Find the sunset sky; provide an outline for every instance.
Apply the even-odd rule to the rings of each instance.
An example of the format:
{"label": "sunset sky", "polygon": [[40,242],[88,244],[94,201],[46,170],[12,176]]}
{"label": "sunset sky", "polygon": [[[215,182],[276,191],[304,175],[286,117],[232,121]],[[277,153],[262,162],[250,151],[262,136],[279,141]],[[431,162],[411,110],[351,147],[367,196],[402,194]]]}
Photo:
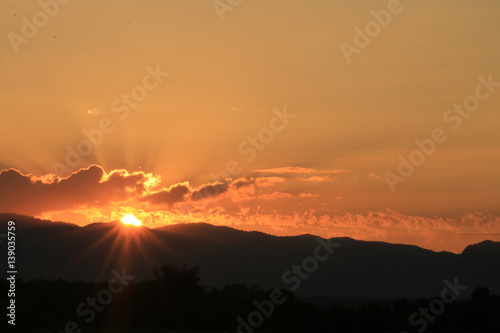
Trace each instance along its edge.
{"label": "sunset sky", "polygon": [[85,225],[92,222],[120,220],[125,214],[133,214],[149,228],[180,222],[205,222],[280,235],[314,234],[326,237],[348,236],[357,239],[413,244],[436,250],[461,252],[466,245],[489,239],[500,241],[500,4],[499,0],[375,1],[350,1],[246,0],[233,7],[227,0],[122,1],[41,1],[50,13],[46,15],[39,3],[7,0],[0,2],[0,171],[0,212],[9,212]]}

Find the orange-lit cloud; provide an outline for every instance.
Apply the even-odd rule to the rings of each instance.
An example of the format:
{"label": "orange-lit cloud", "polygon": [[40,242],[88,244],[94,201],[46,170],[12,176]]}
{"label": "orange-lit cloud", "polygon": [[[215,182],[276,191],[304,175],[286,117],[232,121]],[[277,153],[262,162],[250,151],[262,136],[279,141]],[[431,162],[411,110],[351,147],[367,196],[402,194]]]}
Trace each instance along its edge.
{"label": "orange-lit cloud", "polygon": [[287,167],[282,167],[256,170],[255,172],[263,173],[282,174],[300,174],[321,173],[342,173],[350,171],[348,170],[317,170],[310,168],[299,167],[291,166],[285,166]]}
{"label": "orange-lit cloud", "polygon": [[300,193],[299,197],[302,198],[316,198],[320,196],[318,194],[306,193]]}
{"label": "orange-lit cloud", "polygon": [[266,187],[273,186],[277,184],[282,183],[286,181],[286,179],[282,177],[258,177],[255,182],[258,187]]}
{"label": "orange-lit cloud", "polygon": [[291,198],[293,197],[290,193],[280,192],[274,192],[272,193],[268,193],[260,195],[258,198],[264,200],[275,200],[287,198]]}
{"label": "orange-lit cloud", "polygon": [[311,182],[323,182],[330,181],[333,179],[329,176],[311,176],[313,177],[304,178],[300,178],[300,180]]}

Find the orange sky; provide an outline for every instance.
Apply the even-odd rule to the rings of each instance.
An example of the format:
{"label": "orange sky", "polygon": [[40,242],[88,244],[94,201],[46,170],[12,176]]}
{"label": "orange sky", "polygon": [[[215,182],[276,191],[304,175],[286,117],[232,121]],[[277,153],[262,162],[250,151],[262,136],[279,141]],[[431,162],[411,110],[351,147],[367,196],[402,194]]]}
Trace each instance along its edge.
{"label": "orange sky", "polygon": [[[181,221],[202,221],[283,235],[306,233],[413,244],[437,250],[461,251],[466,245],[486,239],[500,240],[500,139],[498,107],[500,103],[500,3],[496,1],[400,1],[397,7],[390,1],[247,1],[219,14],[211,0],[149,1],[72,1],[54,6],[55,0],[46,0],[48,16],[38,2],[21,3],[9,0],[0,2],[0,51],[0,176],[0,212],[12,212],[78,223],[117,220],[127,213],[134,213],[149,227]],[[380,29],[362,38],[356,32],[371,26]],[[401,166],[401,159],[414,161],[415,167]],[[346,56],[345,45],[358,50]],[[390,13],[390,22],[376,23]]]}

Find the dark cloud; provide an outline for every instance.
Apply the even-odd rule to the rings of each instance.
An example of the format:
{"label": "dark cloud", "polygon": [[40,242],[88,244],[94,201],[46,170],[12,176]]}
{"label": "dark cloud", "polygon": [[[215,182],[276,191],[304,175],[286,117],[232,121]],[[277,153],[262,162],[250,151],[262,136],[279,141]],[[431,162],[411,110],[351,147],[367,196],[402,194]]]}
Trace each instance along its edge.
{"label": "dark cloud", "polygon": [[[107,174],[101,166],[93,165],[73,173],[66,178],[60,178],[52,174],[40,176],[26,174],[14,169],[5,170],[0,173],[0,213],[14,213],[38,216],[44,213],[86,208],[103,208],[112,203],[131,204],[126,201],[133,200],[137,202],[168,207],[179,202],[195,202],[208,198],[215,198],[228,192],[237,197],[239,192],[255,184],[255,178],[240,178],[231,182],[216,182],[203,185],[195,189],[190,186],[188,182],[175,184],[167,188],[160,187],[159,178],[143,172],[136,172],[130,173],[125,170],[113,170]],[[156,190],[152,191],[151,186],[155,186]]]}
{"label": "dark cloud", "polygon": [[229,188],[229,184],[225,182],[224,183],[220,182],[217,182],[205,185],[204,185],[200,187],[195,191],[192,193],[191,198],[192,201],[197,201],[206,198],[211,197],[215,197],[227,192],[228,188]]}
{"label": "dark cloud", "polygon": [[144,201],[160,205],[169,205],[186,200],[186,195],[192,191],[187,183],[177,184],[172,186],[168,189],[166,189],[147,195],[140,199],[140,201]]}
{"label": "dark cloud", "polygon": [[147,176],[141,172],[129,174],[124,171],[114,171],[107,175],[100,166],[93,165],[88,168],[81,169],[66,178],[48,177],[38,177],[29,174],[25,175],[14,169],[5,170],[0,173],[0,212],[12,212],[33,215],[38,215],[44,212],[62,210],[85,206],[92,207],[101,207],[112,201],[118,201],[142,194]]}
{"label": "dark cloud", "polygon": [[230,185],[236,189],[254,184],[255,182],[256,181],[252,178],[248,179],[244,178],[241,178],[236,180]]}

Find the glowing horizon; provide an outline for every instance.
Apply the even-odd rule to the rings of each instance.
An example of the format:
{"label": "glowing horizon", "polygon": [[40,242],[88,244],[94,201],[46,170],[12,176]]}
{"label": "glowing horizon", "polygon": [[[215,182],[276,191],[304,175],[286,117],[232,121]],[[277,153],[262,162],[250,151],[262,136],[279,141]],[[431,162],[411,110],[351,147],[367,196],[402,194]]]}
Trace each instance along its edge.
{"label": "glowing horizon", "polygon": [[[204,222],[216,225],[223,225],[242,230],[263,232],[280,236],[290,236],[308,233],[325,237],[348,237],[356,239],[411,244],[438,251],[444,250],[459,253],[468,245],[488,239],[500,240],[500,219],[491,213],[468,212],[457,216],[433,216],[417,215],[391,208],[383,208],[356,213],[345,211],[334,211],[324,204],[325,196],[293,190],[295,182],[304,183],[301,179],[305,173],[315,173],[310,169],[295,173],[294,177],[270,176],[241,178],[224,182],[214,182],[193,186],[188,181],[175,184],[164,184],[160,177],[142,172],[128,172],[124,170],[116,170],[106,173],[103,168],[95,165],[81,170],[65,178],[49,175],[40,176],[26,175],[14,170],[0,172],[0,183],[8,183],[17,190],[10,190],[11,199],[6,199],[0,203],[0,211],[14,210],[15,212],[39,218],[69,222],[82,226],[96,222],[108,222],[122,220],[124,216],[130,215],[141,221],[142,225],[152,228],[178,223]],[[29,206],[17,201],[16,197],[22,197],[31,202]],[[350,173],[328,170],[332,174],[341,175]],[[285,171],[281,170],[266,170],[267,173]],[[312,210],[312,205],[325,208]],[[86,196],[77,195],[85,190]],[[73,188],[67,187],[65,183],[71,183]]]}

